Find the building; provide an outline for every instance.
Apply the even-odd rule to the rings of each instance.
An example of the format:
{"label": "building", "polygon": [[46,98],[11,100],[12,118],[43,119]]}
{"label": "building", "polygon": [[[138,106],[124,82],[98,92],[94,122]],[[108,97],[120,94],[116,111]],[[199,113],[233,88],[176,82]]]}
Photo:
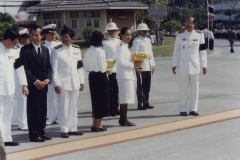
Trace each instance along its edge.
{"label": "building", "polygon": [[[227,26],[234,24],[235,21],[235,14],[232,14],[231,17],[231,23],[230,21],[230,17],[231,16],[223,14],[226,12],[233,12],[232,6],[233,8],[234,6],[235,11],[238,12],[236,15],[239,16],[240,10],[240,1],[236,0],[228,1],[228,2],[221,0],[213,0],[213,4],[215,11],[215,20],[214,18],[215,23],[216,23],[220,25]],[[239,26],[238,22],[237,23]]]}
{"label": "building", "polygon": [[15,0],[11,1],[1,1],[0,4],[0,12],[5,13],[9,13],[15,20],[17,24],[23,27],[29,27],[33,25],[36,25],[36,18],[37,14],[33,13],[27,13],[26,10],[27,8],[40,2],[40,0],[28,1],[30,0]]}
{"label": "building", "polygon": [[76,31],[76,39],[82,39],[82,30],[86,27],[92,26],[100,31],[104,32],[106,26],[110,19],[117,24],[119,28],[128,27],[134,30],[136,29],[135,14],[135,10],[144,10],[148,9],[148,5],[137,1],[131,0],[73,0],[75,1],[69,0],[46,0],[34,6],[27,8],[27,13],[35,13],[38,15],[36,21],[37,25],[42,26],[51,23],[57,24],[57,28],[60,32],[62,26],[66,25]]}

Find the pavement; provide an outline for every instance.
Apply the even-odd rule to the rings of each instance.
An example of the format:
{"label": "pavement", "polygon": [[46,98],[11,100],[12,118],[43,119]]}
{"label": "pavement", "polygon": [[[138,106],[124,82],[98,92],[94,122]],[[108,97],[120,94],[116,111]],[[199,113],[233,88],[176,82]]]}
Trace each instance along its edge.
{"label": "pavement", "polygon": [[[53,155],[56,157],[50,157],[46,160],[63,160],[67,159],[76,160],[109,160],[113,159],[118,160],[131,160],[140,159],[156,160],[160,159],[173,160],[177,159],[188,160],[194,159],[199,160],[205,159],[210,160],[235,160],[239,159],[239,151],[240,145],[238,136],[240,131],[240,119],[227,120],[229,121],[220,122],[203,126],[170,133],[153,137],[116,144],[88,150],[61,155]],[[134,127],[122,127],[118,125],[118,117],[108,117],[103,119],[102,125],[108,128],[108,132],[96,133],[90,132],[91,122],[91,105],[90,96],[87,78],[87,74],[85,74],[85,90],[80,93],[78,103],[78,128],[85,135],[66,139],[60,138],[60,131],[58,125],[48,125],[46,129],[48,135],[54,138],[44,143],[30,143],[28,137],[28,133],[23,131],[18,131],[16,113],[16,109],[13,115],[13,123],[12,130],[13,140],[21,142],[20,146],[14,147],[6,147],[8,153],[64,142],[73,141],[125,131],[161,124],[168,122],[178,121],[188,119],[193,117],[180,117],[177,105],[177,76],[172,74],[171,69],[172,58],[155,58],[156,68],[152,80],[152,86],[150,96],[150,103],[156,107],[152,110],[140,111],[136,110],[136,104],[129,106],[128,116],[130,121],[138,124]],[[227,40],[215,40],[215,51],[208,56],[208,71],[206,76],[200,75],[199,112],[201,116],[240,108],[240,86],[239,79],[240,81],[239,71],[240,65],[239,61],[240,57],[240,43],[235,43],[235,53],[230,53],[229,44]]]}

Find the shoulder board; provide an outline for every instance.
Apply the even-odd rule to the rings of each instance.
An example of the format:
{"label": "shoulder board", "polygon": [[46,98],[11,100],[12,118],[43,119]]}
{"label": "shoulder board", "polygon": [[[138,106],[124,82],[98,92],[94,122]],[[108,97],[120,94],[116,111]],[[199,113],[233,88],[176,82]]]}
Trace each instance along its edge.
{"label": "shoulder board", "polygon": [[42,42],[41,45],[45,44],[45,42]]}
{"label": "shoulder board", "polygon": [[181,31],[179,31],[178,34],[184,33],[186,31],[183,30]]}
{"label": "shoulder board", "polygon": [[71,45],[76,48],[81,48],[77,45],[73,44]]}
{"label": "shoulder board", "polygon": [[103,41],[108,39],[108,37],[105,37],[103,40]]}
{"label": "shoulder board", "polygon": [[63,45],[61,44],[59,45],[53,48],[57,49],[61,48]]}
{"label": "shoulder board", "polygon": [[195,31],[198,33],[202,33],[202,31],[198,30]]}
{"label": "shoulder board", "polygon": [[16,49],[14,50],[21,48],[19,46],[15,46],[11,49]]}

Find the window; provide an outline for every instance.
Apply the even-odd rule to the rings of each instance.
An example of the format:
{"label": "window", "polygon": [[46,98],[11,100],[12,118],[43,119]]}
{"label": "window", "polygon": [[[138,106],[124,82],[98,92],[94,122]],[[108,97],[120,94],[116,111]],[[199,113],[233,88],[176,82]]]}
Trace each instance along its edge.
{"label": "window", "polygon": [[54,13],[43,13],[44,25],[50,24],[54,24],[58,25],[56,27],[56,29],[61,29],[61,24],[62,26],[61,21],[61,12],[56,12]]}
{"label": "window", "polygon": [[71,21],[71,25],[73,29],[81,29],[85,27],[88,27],[92,26],[94,28],[100,28],[100,11],[85,11],[87,12],[82,11],[80,12],[71,12],[70,15]]}

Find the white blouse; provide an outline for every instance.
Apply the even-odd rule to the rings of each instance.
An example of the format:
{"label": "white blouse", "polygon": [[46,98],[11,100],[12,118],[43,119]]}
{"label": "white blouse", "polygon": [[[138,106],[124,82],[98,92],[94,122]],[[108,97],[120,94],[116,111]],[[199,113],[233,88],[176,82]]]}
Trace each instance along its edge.
{"label": "white blouse", "polygon": [[106,54],[105,54],[104,50],[99,47],[97,47],[91,46],[86,52],[84,56],[83,63],[83,67],[86,72],[90,72],[94,71],[95,72],[99,72],[99,71],[103,73],[106,72],[107,68],[106,58]]}
{"label": "white blouse", "polygon": [[116,53],[117,68],[117,79],[124,79],[131,80],[135,80],[135,71],[134,64],[132,59],[132,55],[128,47],[128,44],[122,41],[121,40],[120,45],[117,46]]}

